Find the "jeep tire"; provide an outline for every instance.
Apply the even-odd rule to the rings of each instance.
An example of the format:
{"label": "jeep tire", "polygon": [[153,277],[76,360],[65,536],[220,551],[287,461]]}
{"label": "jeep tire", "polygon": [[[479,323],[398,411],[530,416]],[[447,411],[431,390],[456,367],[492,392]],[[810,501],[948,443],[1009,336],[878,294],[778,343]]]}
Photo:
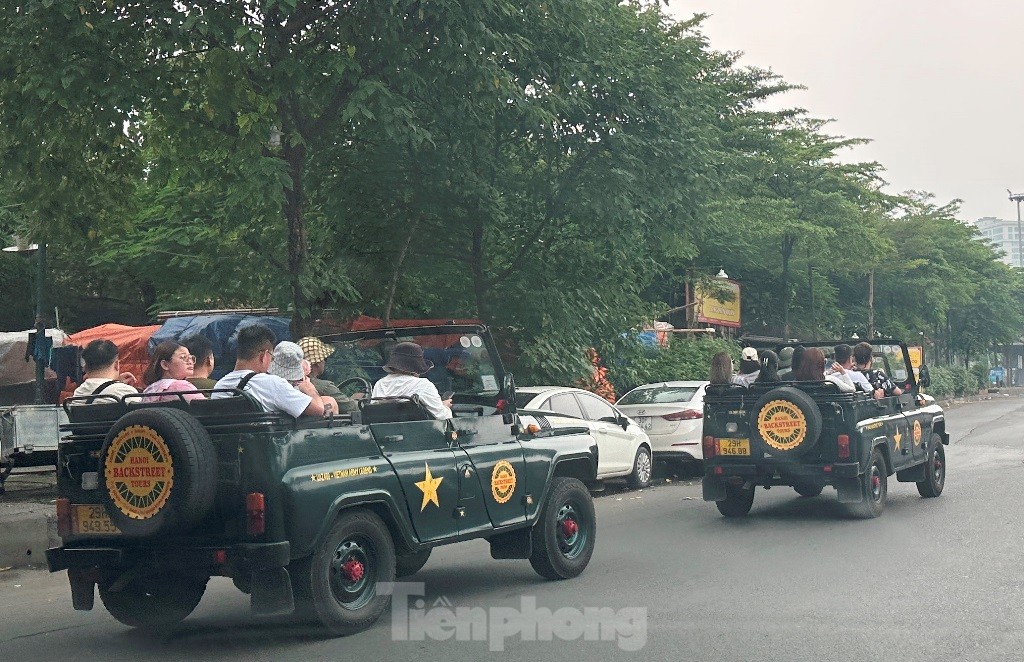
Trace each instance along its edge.
{"label": "jeep tire", "polygon": [[361,631],[372,625],[388,607],[392,596],[378,591],[379,584],[393,582],[395,578],[396,560],[393,541],[386,525],[376,514],[365,510],[345,511],[339,516],[310,557],[292,563],[289,568],[297,610],[302,615],[313,615],[332,635],[343,636]]}
{"label": "jeep tire", "polygon": [[859,517],[867,519],[878,517],[884,509],[887,496],[887,470],[885,461],[879,450],[875,448],[871,453],[868,464],[860,479],[862,500],[858,503],[852,504],[854,513]]}
{"label": "jeep tire", "polygon": [[532,551],[530,562],[535,571],[546,579],[557,580],[573,578],[582,573],[589,563],[594,549],[596,537],[596,516],[592,497],[584,484],[576,478],[566,477],[554,477],[547,497],[532,530]]}
{"label": "jeep tire", "polygon": [[151,574],[134,574],[135,570],[128,570],[129,578],[121,574],[106,573],[99,583],[99,595],[104,606],[113,617],[124,625],[145,630],[160,630],[173,626],[186,618],[199,603],[204,593],[209,578],[170,572]]}
{"label": "jeep tire", "polygon": [[932,434],[927,451],[927,459],[925,465],[925,479],[916,483],[920,496],[928,498],[938,497],[943,491],[946,472],[945,463],[945,455],[941,437],[936,434]]}
{"label": "jeep tire", "polygon": [[730,485],[726,485],[726,498],[715,502],[718,509],[723,516],[730,518],[745,517],[751,509],[754,498],[754,487],[746,488],[740,486]]}
{"label": "jeep tire", "polygon": [[[158,532],[188,529],[202,520],[212,508],[216,494],[218,466],[216,452],[208,433],[199,421],[189,413],[169,407],[153,407],[131,411],[120,418],[109,431],[100,450],[100,497],[112,521],[123,534],[136,537],[149,536]],[[134,443],[131,430],[139,430],[163,443],[169,453],[170,458],[164,458],[165,464],[170,470],[164,489],[167,493],[154,505],[155,512],[147,516],[125,512],[117,502],[125,497],[117,493],[118,487],[131,497],[123,479],[120,484],[107,477],[108,470],[118,462],[119,455]],[[154,494],[158,489],[154,480]]]}
{"label": "jeep tire", "polygon": [[801,497],[810,498],[819,496],[823,490],[823,485],[819,483],[803,482],[794,485],[794,489]]}
{"label": "jeep tire", "polygon": [[[770,457],[792,459],[802,455],[815,446],[822,428],[822,415],[817,405],[810,395],[797,388],[791,387],[779,387],[769,391],[756,400],[750,414],[750,438]],[[759,429],[758,420],[764,410],[777,400],[800,412],[805,422],[804,437],[792,447],[779,447],[779,444],[766,437]]]}

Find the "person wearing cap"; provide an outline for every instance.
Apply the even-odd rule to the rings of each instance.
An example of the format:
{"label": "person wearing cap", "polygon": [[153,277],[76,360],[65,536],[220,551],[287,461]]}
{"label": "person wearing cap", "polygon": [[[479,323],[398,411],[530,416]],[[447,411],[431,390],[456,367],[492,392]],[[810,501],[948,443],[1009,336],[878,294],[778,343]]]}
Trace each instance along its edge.
{"label": "person wearing cap", "polygon": [[752,347],[745,347],[741,353],[741,357],[739,373],[732,378],[732,383],[738,384],[744,386],[748,386],[758,378],[761,366],[756,348]]}
{"label": "person wearing cap", "polygon": [[429,380],[420,376],[433,369],[433,364],[424,358],[422,349],[418,344],[411,342],[402,342],[394,346],[383,369],[388,374],[374,384],[371,398],[408,397],[417,396],[422,405],[436,420],[452,419],[451,400],[442,401],[436,386]]}
{"label": "person wearing cap", "polygon": [[[303,351],[298,344],[288,341],[280,341],[272,352],[270,364],[267,370],[269,374],[278,376],[287,381],[294,387],[298,389],[302,383],[310,383],[311,365],[309,361],[305,359]],[[325,405],[325,415],[330,411],[339,411],[336,400],[330,396],[320,395]]]}
{"label": "person wearing cap", "polygon": [[[279,375],[268,374],[276,343],[276,336],[270,328],[261,324],[255,324],[239,331],[237,337],[236,363],[233,370],[222,377],[216,384],[215,389],[236,389],[245,380],[240,389],[250,395],[267,411],[277,411],[296,417],[303,416],[325,416],[335,411],[332,399],[320,396],[310,382],[304,378],[301,367],[302,351],[296,345],[289,359],[285,359],[283,349],[281,361],[282,367],[287,360],[293,368],[289,375],[298,374],[299,381],[294,386]],[[231,392],[214,392],[211,397],[215,399],[230,397]],[[294,372],[294,366],[298,366],[298,373]]]}
{"label": "person wearing cap", "polygon": [[337,400],[340,412],[352,412],[358,409],[357,403],[343,394],[339,388],[333,382],[321,378],[326,368],[326,361],[335,351],[334,347],[313,336],[308,336],[300,339],[297,344],[302,350],[304,359],[309,362],[310,368],[308,379],[316,388],[317,392],[322,396],[329,396]]}

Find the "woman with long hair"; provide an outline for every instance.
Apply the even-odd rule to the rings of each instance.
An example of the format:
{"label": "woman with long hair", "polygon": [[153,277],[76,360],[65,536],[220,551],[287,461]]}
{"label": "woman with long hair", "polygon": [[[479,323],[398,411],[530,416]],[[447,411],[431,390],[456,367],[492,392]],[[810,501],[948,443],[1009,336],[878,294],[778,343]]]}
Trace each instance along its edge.
{"label": "woman with long hair", "polygon": [[825,375],[825,359],[823,351],[816,347],[809,347],[804,352],[800,364],[793,374],[791,378],[798,381],[826,381],[836,384],[841,392],[854,392],[856,388],[851,379],[845,372]]}
{"label": "woman with long hair", "polygon": [[712,359],[711,363],[710,380],[710,384],[727,384],[731,383],[733,375],[733,365],[731,356],[726,350],[715,354]]}
{"label": "woman with long hair", "polygon": [[[179,399],[170,393],[196,390],[196,386],[185,380],[194,375],[195,358],[185,346],[173,341],[166,341],[159,344],[154,348],[150,362],[144,373],[144,380],[148,385],[142,393],[151,394],[168,394],[161,397],[147,398],[148,401],[162,401]],[[189,400],[205,398],[201,393],[187,393],[179,397]]]}

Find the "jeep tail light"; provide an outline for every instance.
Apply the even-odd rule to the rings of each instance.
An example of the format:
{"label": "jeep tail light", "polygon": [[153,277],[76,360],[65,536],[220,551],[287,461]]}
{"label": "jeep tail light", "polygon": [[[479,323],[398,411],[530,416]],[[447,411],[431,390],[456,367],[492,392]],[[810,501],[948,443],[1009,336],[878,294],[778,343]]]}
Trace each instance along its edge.
{"label": "jeep tail light", "polygon": [[713,436],[703,436],[703,454],[705,459],[713,458],[716,455],[715,440]]}
{"label": "jeep tail light", "polygon": [[837,436],[838,456],[841,459],[849,459],[850,455],[850,451],[849,436],[844,434]]}
{"label": "jeep tail light", "polygon": [[59,498],[56,502],[57,528],[58,534],[61,538],[70,536],[72,532],[72,510],[69,498]]}
{"label": "jeep tail light", "polygon": [[247,532],[249,536],[255,536],[264,534],[265,530],[265,499],[262,493],[255,492],[247,495],[246,500]]}
{"label": "jeep tail light", "polygon": [[663,415],[661,417],[666,420],[673,421],[701,419],[703,417],[702,412],[692,409],[684,409],[684,410]]}

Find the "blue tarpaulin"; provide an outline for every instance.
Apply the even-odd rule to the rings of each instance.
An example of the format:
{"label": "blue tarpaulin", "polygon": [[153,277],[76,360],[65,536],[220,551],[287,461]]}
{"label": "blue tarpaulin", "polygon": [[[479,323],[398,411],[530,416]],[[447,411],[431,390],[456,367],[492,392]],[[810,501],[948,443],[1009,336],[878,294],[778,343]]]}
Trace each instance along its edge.
{"label": "blue tarpaulin", "polygon": [[235,361],[238,331],[254,324],[262,324],[269,327],[276,335],[278,341],[291,340],[290,318],[250,315],[224,314],[220,315],[201,315],[169,318],[150,338],[148,347],[151,354],[157,344],[169,340],[181,342],[196,335],[204,335],[213,345],[216,366],[211,377],[216,380],[233,369]]}

